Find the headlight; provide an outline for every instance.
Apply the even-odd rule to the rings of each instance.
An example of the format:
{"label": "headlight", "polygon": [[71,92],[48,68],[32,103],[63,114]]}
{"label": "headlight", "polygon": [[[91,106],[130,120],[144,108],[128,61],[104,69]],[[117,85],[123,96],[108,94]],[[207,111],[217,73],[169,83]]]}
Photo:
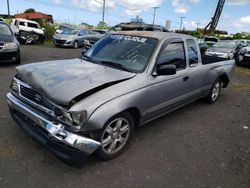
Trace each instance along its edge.
{"label": "headlight", "polygon": [[86,122],[87,120],[87,111],[82,111],[80,112],[64,112],[63,115],[67,124],[71,125],[75,128],[80,129],[82,124]]}
{"label": "headlight", "polygon": [[10,50],[11,49],[17,49],[17,44],[14,42],[10,42],[12,43],[5,43],[4,45],[4,49]]}
{"label": "headlight", "polygon": [[13,78],[10,86],[10,89],[15,92],[18,92],[18,84],[16,80],[16,79]]}

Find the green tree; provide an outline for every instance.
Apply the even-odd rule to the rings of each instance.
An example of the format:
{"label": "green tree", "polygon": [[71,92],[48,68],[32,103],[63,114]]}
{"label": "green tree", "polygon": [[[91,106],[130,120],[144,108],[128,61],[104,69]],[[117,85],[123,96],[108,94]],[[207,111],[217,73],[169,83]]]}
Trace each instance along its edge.
{"label": "green tree", "polygon": [[237,33],[232,37],[235,39],[242,39],[243,37],[241,33]]}
{"label": "green tree", "polygon": [[30,8],[26,10],[25,9],[24,13],[33,13],[37,11],[33,8]]}

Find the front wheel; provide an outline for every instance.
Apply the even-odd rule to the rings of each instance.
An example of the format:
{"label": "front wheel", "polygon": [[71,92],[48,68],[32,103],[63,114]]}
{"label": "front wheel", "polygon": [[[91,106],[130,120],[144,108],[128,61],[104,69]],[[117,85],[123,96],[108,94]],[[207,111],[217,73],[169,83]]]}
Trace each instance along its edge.
{"label": "front wheel", "polygon": [[79,45],[77,41],[76,40],[73,44],[73,48],[76,49],[80,46]]}
{"label": "front wheel", "polygon": [[221,83],[220,79],[217,79],[214,83],[207,97],[204,98],[205,102],[210,103],[208,104],[212,104],[216,102],[220,95],[222,86],[222,81]]}
{"label": "front wheel", "polygon": [[101,160],[109,160],[114,158],[120,155],[124,150],[128,144],[131,137],[133,131],[134,123],[132,116],[128,113],[124,112],[117,115],[112,118],[107,122],[102,130],[99,134],[97,139],[100,141],[101,145],[96,152],[96,156]]}

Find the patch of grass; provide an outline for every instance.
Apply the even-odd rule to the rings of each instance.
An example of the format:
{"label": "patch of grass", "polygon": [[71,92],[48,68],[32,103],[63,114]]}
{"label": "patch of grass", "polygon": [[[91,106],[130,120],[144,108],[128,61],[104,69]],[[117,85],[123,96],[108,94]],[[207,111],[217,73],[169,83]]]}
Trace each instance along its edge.
{"label": "patch of grass", "polygon": [[250,69],[246,67],[236,67],[235,72],[239,74],[244,75],[250,76]]}
{"label": "patch of grass", "polygon": [[250,91],[250,83],[242,83],[238,84],[240,83],[235,84],[237,83],[233,84],[233,85],[236,89],[240,91],[245,90],[246,91]]}
{"label": "patch of grass", "polygon": [[44,43],[45,46],[53,47],[54,45],[53,41],[51,40],[45,40]]}

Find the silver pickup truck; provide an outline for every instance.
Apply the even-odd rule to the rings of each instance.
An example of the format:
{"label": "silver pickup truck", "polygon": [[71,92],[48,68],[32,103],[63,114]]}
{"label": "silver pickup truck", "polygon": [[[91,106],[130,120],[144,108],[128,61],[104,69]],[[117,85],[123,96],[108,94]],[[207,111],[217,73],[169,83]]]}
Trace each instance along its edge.
{"label": "silver pickup truck", "polygon": [[230,74],[235,64],[234,60],[225,60],[220,58],[201,56],[196,39],[190,36],[171,33],[155,32],[124,32],[108,35],[96,43],[93,47],[83,54],[81,58],[68,60],[53,61],[24,65],[16,68],[17,74],[13,79],[7,97],[10,113],[15,121],[32,137],[61,159],[70,164],[78,166],[83,164],[86,159],[90,154],[94,153],[102,160],[112,159],[122,153],[128,144],[134,129],[198,99],[203,99],[209,103],[214,103],[218,98],[222,89],[228,86]]}

